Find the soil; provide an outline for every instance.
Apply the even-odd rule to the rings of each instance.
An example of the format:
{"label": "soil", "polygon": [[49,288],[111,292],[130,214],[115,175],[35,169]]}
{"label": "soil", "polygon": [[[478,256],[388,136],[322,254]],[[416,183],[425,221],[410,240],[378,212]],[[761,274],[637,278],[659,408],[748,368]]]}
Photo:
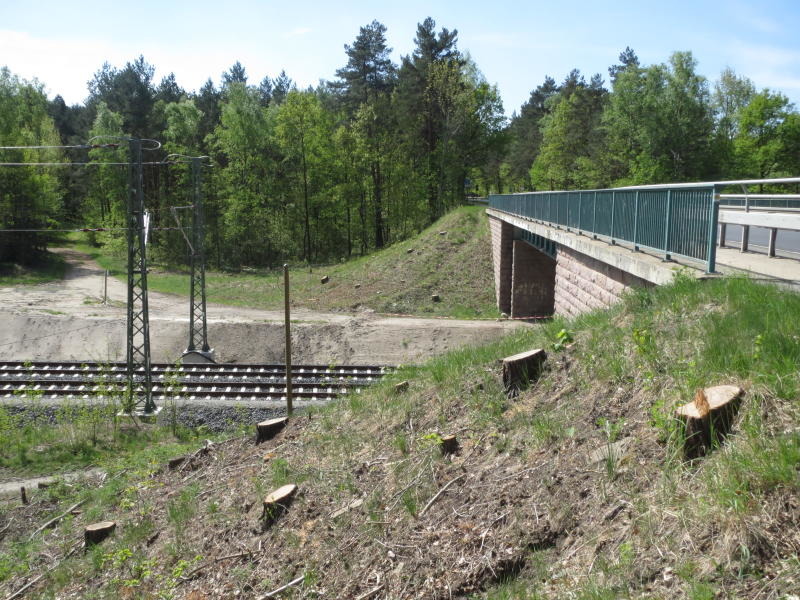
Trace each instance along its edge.
{"label": "soil", "polygon": [[[108,301],[103,303],[104,271],[86,255],[71,249],[51,249],[65,257],[69,267],[64,280],[40,285],[0,288],[0,360],[68,360],[117,361],[125,358],[127,285],[114,278],[108,278]],[[294,363],[339,364],[397,364],[421,362],[432,356],[461,346],[495,339],[524,324],[519,322],[385,317],[368,311],[352,314],[323,312],[293,308],[291,313]],[[257,363],[282,361],[284,354],[283,312],[233,307],[209,303],[207,309],[209,343],[215,348],[217,362]],[[149,296],[152,359],[156,362],[175,362],[186,347],[188,332],[188,298],[150,291]]]}

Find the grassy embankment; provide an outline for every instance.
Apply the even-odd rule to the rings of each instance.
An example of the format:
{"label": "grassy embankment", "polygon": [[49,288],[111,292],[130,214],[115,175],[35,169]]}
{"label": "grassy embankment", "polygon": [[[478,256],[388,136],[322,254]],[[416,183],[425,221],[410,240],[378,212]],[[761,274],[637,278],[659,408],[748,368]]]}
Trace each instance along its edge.
{"label": "grassy embankment", "polygon": [[[309,268],[298,264],[291,269],[292,306],[324,311],[370,309],[378,312],[468,318],[500,316],[495,306],[489,231],[484,207],[461,207],[448,214],[417,236],[366,256],[338,264]],[[208,301],[228,305],[269,309],[283,309],[283,270],[231,273],[208,270],[206,276]],[[189,293],[188,273],[165,269],[155,264],[148,276],[148,287],[154,291],[184,295]],[[124,277],[125,264],[123,259],[108,256],[85,243],[77,242],[76,248],[88,253],[115,276]],[[326,285],[319,282],[325,274],[331,279]],[[431,294],[439,294],[440,301],[432,302]]]}
{"label": "grassy embankment", "polygon": [[0,286],[28,285],[44,283],[62,279],[66,270],[66,264],[60,256],[50,253],[45,253],[39,259],[31,264],[0,263]]}
{"label": "grassy embankment", "polygon": [[[672,286],[633,293],[614,309],[531,328],[489,345],[452,352],[421,367],[405,369],[375,388],[297,419],[275,440],[256,447],[247,438],[216,446],[190,470],[174,472],[164,468],[165,454],[153,448],[126,462],[104,464],[111,475],[103,487],[49,489],[26,507],[10,501],[0,512],[0,590],[12,592],[35,574],[47,572],[33,589],[44,597],[72,594],[85,598],[172,597],[258,597],[290,581],[296,581],[281,597],[392,598],[467,597],[497,600],[515,598],[789,598],[800,582],[800,476],[800,296],[737,278],[703,282],[681,278]],[[682,459],[680,430],[672,416],[675,405],[689,401],[697,387],[724,383],[742,385],[747,392],[730,437],[706,458],[690,463]],[[541,380],[512,400],[503,393],[496,359],[532,347],[546,347],[550,355]],[[262,519],[261,499],[284,483],[298,483],[301,492],[285,515],[272,524]],[[85,553],[70,553],[86,523],[113,518],[119,526],[111,539]],[[54,531],[28,539],[34,528],[81,498],[84,513],[62,520]],[[437,442],[447,433],[457,434],[461,449],[453,456],[441,456]],[[392,385],[403,378],[411,382],[407,391],[397,394]]]}

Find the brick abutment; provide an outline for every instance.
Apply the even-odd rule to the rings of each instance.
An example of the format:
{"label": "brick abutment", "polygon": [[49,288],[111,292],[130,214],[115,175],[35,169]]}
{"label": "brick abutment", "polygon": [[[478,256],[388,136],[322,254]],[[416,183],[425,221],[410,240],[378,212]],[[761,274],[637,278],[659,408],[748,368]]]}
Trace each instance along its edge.
{"label": "brick abutment", "polygon": [[489,220],[492,242],[492,248],[497,305],[499,310],[517,318],[555,314],[574,316],[594,310],[608,307],[617,302],[625,291],[633,287],[648,287],[654,284],[631,273],[561,244],[556,244],[556,255],[555,259],[523,240],[514,238],[515,226],[490,214]]}

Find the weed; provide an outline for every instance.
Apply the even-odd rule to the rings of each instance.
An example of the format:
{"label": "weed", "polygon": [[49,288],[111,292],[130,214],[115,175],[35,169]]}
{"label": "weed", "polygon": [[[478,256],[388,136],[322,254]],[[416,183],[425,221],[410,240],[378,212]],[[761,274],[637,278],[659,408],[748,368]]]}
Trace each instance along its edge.
{"label": "weed", "polygon": [[401,497],[401,502],[406,511],[413,517],[417,515],[418,507],[416,494],[413,490],[409,489],[404,491]]}
{"label": "weed", "polygon": [[271,461],[270,466],[272,484],[277,487],[290,483],[291,476],[291,472],[289,464],[287,460],[283,458],[276,458]]}
{"label": "weed", "polygon": [[566,348],[570,344],[575,340],[573,336],[567,329],[561,328],[557,333],[553,342],[552,346],[555,351],[560,351]]}
{"label": "weed", "polygon": [[408,441],[405,433],[401,431],[396,433],[393,442],[393,444],[403,456],[408,455],[409,451]]}

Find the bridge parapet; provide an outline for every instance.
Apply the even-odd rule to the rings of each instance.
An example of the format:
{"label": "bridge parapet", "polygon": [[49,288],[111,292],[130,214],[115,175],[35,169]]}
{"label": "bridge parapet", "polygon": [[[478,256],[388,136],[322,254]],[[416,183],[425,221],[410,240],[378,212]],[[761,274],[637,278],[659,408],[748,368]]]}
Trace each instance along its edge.
{"label": "bridge parapet", "polygon": [[[731,222],[761,226],[766,217],[768,227],[797,229],[799,194],[746,195],[748,186],[773,189],[786,184],[800,184],[800,178],[777,179],[639,186],[600,190],[554,191],[490,195],[488,214],[491,222],[498,308],[517,317],[539,315],[552,297],[552,312],[574,314],[612,304],[628,287],[669,283],[678,265],[672,262],[673,258],[688,266],[703,267],[706,273],[715,273],[720,224]],[[747,216],[732,215],[730,210],[720,211],[720,203],[739,205],[740,199]],[[770,216],[758,215],[757,205],[770,206]],[[744,190],[744,195],[724,193],[732,188]],[[774,231],[770,243],[769,257],[774,255]],[[788,214],[781,218],[772,212],[781,210]],[[741,269],[725,260],[725,268]]]}

